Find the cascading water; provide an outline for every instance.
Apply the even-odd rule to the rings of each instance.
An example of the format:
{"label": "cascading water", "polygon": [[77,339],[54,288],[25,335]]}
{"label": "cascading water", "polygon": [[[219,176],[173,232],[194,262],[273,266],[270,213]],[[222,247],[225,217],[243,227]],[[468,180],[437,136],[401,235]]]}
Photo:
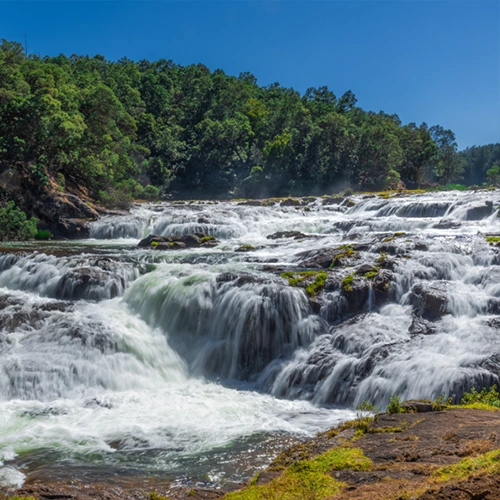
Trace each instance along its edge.
{"label": "cascading water", "polygon": [[[486,241],[485,235],[500,233],[500,191],[474,193],[453,192],[394,197],[354,196],[351,203],[328,205],[328,199],[307,199],[298,206],[249,206],[231,202],[169,203],[136,206],[129,215],[106,217],[93,224],[90,241],[7,244],[0,255],[0,465],[0,483],[15,485],[37,471],[57,479],[84,472],[85,478],[104,478],[107,474],[156,475],[189,482],[208,476],[212,483],[242,479],[264,465],[292,439],[308,436],[352,416],[352,408],[365,399],[383,406],[394,392],[405,398],[438,396],[442,393],[458,398],[468,388],[500,381],[500,248]],[[215,246],[164,251],[137,247],[138,240],[151,233],[169,237],[200,233],[218,238]],[[305,290],[320,271],[327,277],[317,288]]]}

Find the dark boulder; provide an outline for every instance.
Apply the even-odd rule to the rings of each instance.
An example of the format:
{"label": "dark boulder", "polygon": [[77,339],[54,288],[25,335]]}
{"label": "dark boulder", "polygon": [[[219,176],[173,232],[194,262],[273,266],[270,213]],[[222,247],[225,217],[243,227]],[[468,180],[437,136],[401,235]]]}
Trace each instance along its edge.
{"label": "dark boulder", "polygon": [[236,252],[248,252],[255,251],[256,249],[255,247],[249,244],[244,244],[234,250]]}
{"label": "dark boulder", "polygon": [[419,413],[425,413],[433,411],[433,405],[431,401],[410,400],[402,402],[401,406],[406,412]]}
{"label": "dark boulder", "polygon": [[118,296],[125,286],[124,279],[120,275],[99,269],[89,268],[85,267],[72,270],[63,275],[57,284],[56,297],[64,299],[77,300],[81,299],[92,300],[108,299]]}
{"label": "dark boulder", "polygon": [[185,236],[182,239],[182,243],[188,248],[199,247],[202,243],[201,238],[195,235],[190,234]]}
{"label": "dark boulder", "polygon": [[214,238],[200,233],[190,234],[182,236],[161,236],[153,234],[149,235],[138,243],[139,247],[156,249],[157,250],[178,250],[188,248],[211,247],[215,246],[219,243]]}
{"label": "dark boulder", "polygon": [[466,219],[469,221],[481,220],[485,218],[490,216],[493,212],[493,201],[487,201],[482,205],[473,207],[468,209],[466,215]]}
{"label": "dark boulder", "polygon": [[443,219],[433,226],[434,227],[432,228],[445,230],[450,229],[455,229],[459,228],[462,224],[458,221],[449,219]]}
{"label": "dark boulder", "polygon": [[409,328],[409,333],[412,335],[430,335],[436,333],[436,328],[431,322],[427,321],[422,318],[418,317],[413,317],[412,322]]}
{"label": "dark boulder", "polygon": [[409,302],[413,307],[414,313],[418,316],[431,320],[435,320],[448,313],[447,309],[448,303],[446,292],[446,286],[438,283],[433,283],[432,285],[423,283],[416,283],[413,287],[409,295]]}
{"label": "dark boulder", "polygon": [[361,264],[363,265],[359,266],[357,270],[355,271],[357,275],[363,275],[363,276],[368,273],[374,273],[378,272],[378,268],[372,265],[368,264]]}
{"label": "dark boulder", "polygon": [[138,244],[138,247],[147,247],[151,246],[152,243],[157,243],[164,242],[166,238],[154,234],[150,234],[145,238],[141,240]]}
{"label": "dark boulder", "polygon": [[90,225],[88,220],[82,219],[61,219],[56,223],[57,231],[57,235],[67,238],[88,238],[90,234]]}
{"label": "dark boulder", "polygon": [[265,238],[274,240],[275,239],[290,238],[299,239],[308,237],[308,235],[298,231],[280,231],[282,232],[277,232],[267,236],[268,237]]}

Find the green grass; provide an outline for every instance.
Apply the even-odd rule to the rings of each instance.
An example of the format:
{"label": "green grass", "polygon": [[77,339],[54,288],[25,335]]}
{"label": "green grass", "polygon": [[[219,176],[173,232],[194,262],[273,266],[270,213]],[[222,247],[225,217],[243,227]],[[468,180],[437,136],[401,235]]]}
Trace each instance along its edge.
{"label": "green grass", "polygon": [[434,474],[441,481],[447,481],[457,479],[462,479],[466,478],[472,474],[480,472],[483,473],[500,473],[500,449],[498,449],[487,453],[472,457],[468,457],[455,464],[438,469]]}
{"label": "green grass", "polygon": [[282,474],[266,485],[258,486],[254,484],[241,491],[227,494],[224,498],[228,500],[320,500],[336,494],[346,485],[332,478],[329,473],[335,470],[345,470],[366,471],[372,469],[372,462],[364,454],[360,448],[338,447],[327,451],[309,460],[300,460],[287,467]]}

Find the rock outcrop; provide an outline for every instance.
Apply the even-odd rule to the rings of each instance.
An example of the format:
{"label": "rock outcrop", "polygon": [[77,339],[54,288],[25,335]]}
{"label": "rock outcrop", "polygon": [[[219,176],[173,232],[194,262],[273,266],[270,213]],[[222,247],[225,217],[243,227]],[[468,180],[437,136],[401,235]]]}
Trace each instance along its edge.
{"label": "rock outcrop", "polygon": [[190,248],[211,247],[215,246],[219,243],[214,237],[200,233],[195,233],[182,236],[161,236],[153,234],[149,235],[138,243],[139,247],[147,248],[147,247],[158,250],[177,250]]}

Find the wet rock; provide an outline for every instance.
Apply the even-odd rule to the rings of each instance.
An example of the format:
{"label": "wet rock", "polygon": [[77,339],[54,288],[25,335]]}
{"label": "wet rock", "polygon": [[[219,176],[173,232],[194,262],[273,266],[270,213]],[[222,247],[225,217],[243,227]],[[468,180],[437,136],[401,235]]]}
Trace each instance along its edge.
{"label": "wet rock", "polygon": [[158,250],[176,250],[188,248],[210,247],[218,245],[218,242],[213,237],[205,235],[201,233],[195,233],[182,236],[161,236],[153,234],[149,235],[138,243],[138,247],[151,248]]}
{"label": "wet rock", "polygon": [[219,243],[215,240],[209,240],[204,242],[199,246],[206,248],[212,248],[217,246],[218,244]]}
{"label": "wet rock", "polygon": [[118,296],[125,285],[123,278],[117,274],[91,268],[78,268],[64,274],[58,282],[56,294],[59,298],[74,300],[84,299],[91,300],[97,300],[105,298],[112,298]]}
{"label": "wet rock", "polygon": [[447,314],[447,310],[448,300],[446,294],[446,290],[445,286],[438,283],[431,284],[419,283],[414,285],[409,295],[409,302],[412,306],[415,314],[426,319],[433,320],[439,319],[443,315]]}
{"label": "wet rock", "polygon": [[355,273],[358,275],[363,275],[363,276],[368,273],[374,273],[378,272],[378,268],[372,265],[368,264],[364,264],[360,266],[359,266]]}
{"label": "wet rock", "polygon": [[188,248],[199,247],[202,243],[201,238],[198,236],[190,234],[183,237],[182,243]]}
{"label": "wet rock", "polygon": [[412,335],[430,335],[435,333],[436,329],[434,325],[428,321],[424,320],[423,318],[417,317],[413,317],[412,323],[409,328],[409,333]]}
{"label": "wet rock", "polygon": [[470,221],[481,220],[485,218],[490,216],[493,212],[493,201],[487,201],[482,205],[474,207],[468,209],[466,213],[466,220]]}
{"label": "wet rock", "polygon": [[367,248],[367,245],[343,245],[339,247],[327,249],[322,249],[315,251],[301,252],[295,255],[298,257],[306,258],[300,264],[301,267],[308,268],[321,268],[342,267],[348,265],[354,265],[359,257],[359,252]]}
{"label": "wet rock", "polygon": [[281,206],[285,207],[294,206],[298,206],[302,205],[302,203],[300,199],[294,198],[285,198],[287,199],[282,200],[280,204]]}
{"label": "wet rock", "polygon": [[385,270],[380,270],[371,280],[362,274],[354,273],[343,280],[341,284],[342,293],[347,302],[347,306],[345,309],[346,314],[356,314],[366,311],[371,308],[379,307],[388,301],[392,297],[390,286],[393,276],[392,272]]}
{"label": "wet rock", "polygon": [[308,237],[308,235],[298,231],[280,231],[282,232],[277,232],[267,236],[266,238],[271,240],[285,238],[290,238],[299,239]]}
{"label": "wet rock", "polygon": [[326,196],[322,197],[322,204],[326,206],[327,205],[340,205],[344,200],[345,199],[341,196]]}
{"label": "wet rock", "polygon": [[234,250],[236,252],[248,252],[255,251],[256,249],[255,247],[249,244],[244,244]]}
{"label": "wet rock", "polygon": [[432,228],[445,230],[450,229],[456,229],[458,228],[462,225],[459,221],[447,219],[448,220],[442,220],[433,226],[434,227]]}
{"label": "wet rock", "polygon": [[59,235],[68,238],[88,238],[90,235],[90,225],[88,220],[82,219],[60,219],[57,225]]}
{"label": "wet rock", "polygon": [[145,238],[141,240],[138,244],[138,247],[147,247],[151,246],[152,243],[157,243],[165,241],[164,237],[153,234],[150,234]]}

